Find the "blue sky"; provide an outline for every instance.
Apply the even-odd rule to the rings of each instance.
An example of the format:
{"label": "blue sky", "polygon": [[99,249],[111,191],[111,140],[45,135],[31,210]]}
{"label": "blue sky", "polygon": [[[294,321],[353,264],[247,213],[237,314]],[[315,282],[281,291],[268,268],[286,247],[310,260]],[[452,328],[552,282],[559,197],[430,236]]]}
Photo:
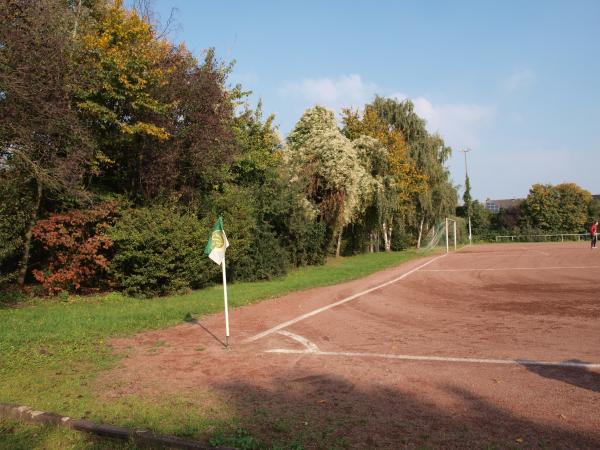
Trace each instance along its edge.
{"label": "blue sky", "polygon": [[182,42],[199,57],[207,47],[215,47],[219,58],[237,61],[230,81],[253,91],[252,101],[262,98],[266,113],[275,113],[282,135],[288,134],[305,109],[318,103],[338,111],[345,106],[360,107],[377,95],[413,99],[418,113],[427,120],[430,132],[439,132],[455,151],[448,164],[455,184],[464,184],[464,161],[459,149],[470,148],[468,164],[475,199],[525,197],[532,183],[574,182],[600,195],[600,1],[401,1],[231,1],[157,0],[154,7],[162,19],[175,7],[176,26],[170,38]]}

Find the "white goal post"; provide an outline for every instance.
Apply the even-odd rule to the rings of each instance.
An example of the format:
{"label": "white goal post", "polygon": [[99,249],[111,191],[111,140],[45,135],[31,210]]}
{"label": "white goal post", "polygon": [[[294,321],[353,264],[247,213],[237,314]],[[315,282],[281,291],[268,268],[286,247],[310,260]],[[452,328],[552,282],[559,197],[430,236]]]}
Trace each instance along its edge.
{"label": "white goal post", "polygon": [[449,222],[452,222],[453,228],[453,237],[454,249],[456,252],[457,248],[457,224],[456,220],[448,218],[445,219],[445,223],[446,245],[446,253],[449,253]]}

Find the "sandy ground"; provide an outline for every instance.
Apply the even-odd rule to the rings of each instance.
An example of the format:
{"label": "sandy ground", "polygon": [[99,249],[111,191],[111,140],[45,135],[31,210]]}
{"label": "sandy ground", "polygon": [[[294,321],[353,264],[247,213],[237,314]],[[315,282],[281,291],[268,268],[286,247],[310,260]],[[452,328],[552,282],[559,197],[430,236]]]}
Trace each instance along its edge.
{"label": "sandy ground", "polygon": [[561,244],[506,244],[469,247],[450,255],[425,258],[345,284],[303,291],[232,311],[230,348],[223,348],[223,315],[205,316],[200,321],[112,342],[116,351],[127,355],[121,366],[102,377],[97,388],[108,398],[137,394],[154,398],[184,392],[204,393],[189,408],[218,410],[220,403],[237,416],[255,436],[267,442],[300,435],[308,448],[600,448],[600,250],[593,252],[583,243]]}

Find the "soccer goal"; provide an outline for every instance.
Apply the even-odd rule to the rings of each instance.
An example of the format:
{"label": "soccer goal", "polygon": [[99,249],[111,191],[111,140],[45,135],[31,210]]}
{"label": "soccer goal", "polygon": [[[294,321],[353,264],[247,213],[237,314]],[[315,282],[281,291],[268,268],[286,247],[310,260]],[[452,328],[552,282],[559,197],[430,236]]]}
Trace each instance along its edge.
{"label": "soccer goal", "polygon": [[424,244],[420,249],[427,251],[431,250],[435,247],[442,247],[445,245],[447,254],[451,248],[451,241],[454,249],[456,251],[459,234],[459,230],[457,230],[457,220],[450,218],[446,218],[429,229],[424,238]]}

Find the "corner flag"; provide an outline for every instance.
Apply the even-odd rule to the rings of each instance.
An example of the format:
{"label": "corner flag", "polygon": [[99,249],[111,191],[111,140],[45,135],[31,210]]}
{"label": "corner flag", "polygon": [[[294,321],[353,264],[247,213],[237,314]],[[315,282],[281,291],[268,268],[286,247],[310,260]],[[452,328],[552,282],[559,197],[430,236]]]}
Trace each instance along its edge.
{"label": "corner flag", "polygon": [[228,346],[229,332],[228,300],[227,293],[227,283],[225,257],[225,252],[229,244],[223,228],[223,218],[219,216],[210,236],[207,244],[203,253],[206,255],[217,264],[221,265],[222,269],[224,293],[224,306],[226,330],[226,347]]}
{"label": "corner flag", "polygon": [[223,228],[223,220],[221,216],[219,216],[214,226],[204,251],[204,254],[220,266],[225,257],[225,251],[229,244]]}

